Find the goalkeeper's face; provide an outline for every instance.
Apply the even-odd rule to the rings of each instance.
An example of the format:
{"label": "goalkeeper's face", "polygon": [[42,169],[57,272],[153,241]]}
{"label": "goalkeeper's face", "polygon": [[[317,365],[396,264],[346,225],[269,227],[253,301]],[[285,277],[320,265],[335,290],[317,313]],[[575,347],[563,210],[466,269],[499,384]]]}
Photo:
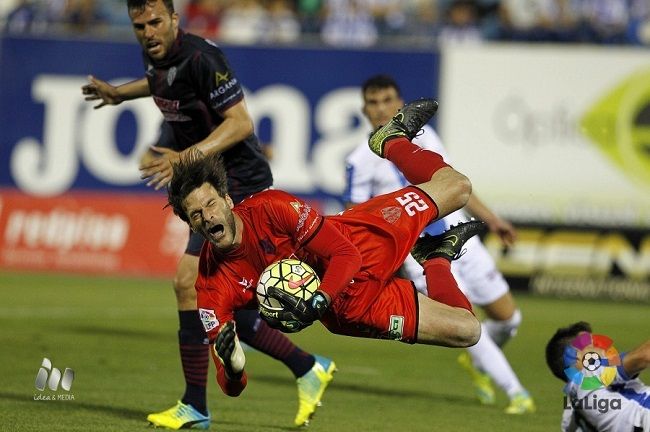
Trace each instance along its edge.
{"label": "goalkeeper's face", "polygon": [[212,185],[208,183],[204,184],[190,192],[184,200],[184,208],[193,231],[202,234],[205,239],[221,250],[227,251],[237,246],[241,241],[241,234],[237,228],[236,217],[232,210],[234,206],[233,202],[229,196],[222,197]]}
{"label": "goalkeeper's face", "polygon": [[178,33],[178,26],[179,18],[176,13],[171,13],[165,6],[162,0],[148,1],[144,7],[140,9],[130,9],[129,13],[136,38],[149,57],[156,60],[161,60],[167,57]]}

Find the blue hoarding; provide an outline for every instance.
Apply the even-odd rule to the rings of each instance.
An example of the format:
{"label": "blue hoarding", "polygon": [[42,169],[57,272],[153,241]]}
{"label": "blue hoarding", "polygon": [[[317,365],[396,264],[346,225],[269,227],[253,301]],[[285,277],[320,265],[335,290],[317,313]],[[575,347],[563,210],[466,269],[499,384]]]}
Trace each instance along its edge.
{"label": "blue hoarding", "polygon": [[[93,104],[84,101],[80,89],[89,74],[116,83],[138,78],[143,74],[139,45],[131,43],[3,38],[0,51],[0,186],[17,188],[29,194],[44,196],[61,194],[71,189],[126,191],[146,191],[137,171],[137,160],[142,151],[156,140],[160,115],[151,100],[128,101],[118,106],[93,110]],[[337,196],[343,183],[343,156],[368,132],[360,114],[361,101],[359,86],[369,75],[388,72],[398,78],[405,100],[437,94],[438,55],[432,52],[328,50],[321,49],[224,46],[224,50],[240,80],[246,88],[248,105],[262,141],[272,146],[274,157],[272,164],[277,187],[316,197]]]}

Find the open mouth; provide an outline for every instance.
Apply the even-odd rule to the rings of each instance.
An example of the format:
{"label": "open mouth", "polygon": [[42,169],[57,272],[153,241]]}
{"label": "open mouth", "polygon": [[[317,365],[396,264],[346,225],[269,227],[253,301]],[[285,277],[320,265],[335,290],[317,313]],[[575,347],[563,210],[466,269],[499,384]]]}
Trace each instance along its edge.
{"label": "open mouth", "polygon": [[217,239],[224,235],[225,228],[224,225],[220,224],[216,224],[208,230],[211,236],[215,239]]}
{"label": "open mouth", "polygon": [[157,41],[148,41],[146,45],[147,50],[151,52],[157,51],[160,48],[161,44]]}

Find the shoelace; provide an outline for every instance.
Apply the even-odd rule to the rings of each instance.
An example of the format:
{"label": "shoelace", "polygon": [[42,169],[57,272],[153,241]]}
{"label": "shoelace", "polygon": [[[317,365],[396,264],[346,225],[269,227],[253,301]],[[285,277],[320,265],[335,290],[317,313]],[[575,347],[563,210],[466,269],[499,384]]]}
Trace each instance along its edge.
{"label": "shoelace", "polygon": [[453,259],[456,260],[462,257],[468,251],[466,250],[468,249],[464,248],[455,255],[454,255]]}

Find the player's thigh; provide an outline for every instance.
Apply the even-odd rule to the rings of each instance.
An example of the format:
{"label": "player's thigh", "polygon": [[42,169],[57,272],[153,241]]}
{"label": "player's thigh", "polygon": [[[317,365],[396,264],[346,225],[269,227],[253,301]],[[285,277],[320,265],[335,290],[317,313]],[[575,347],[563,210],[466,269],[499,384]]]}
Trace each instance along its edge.
{"label": "player's thigh", "polygon": [[416,291],[410,280],[397,278],[392,278],[387,281],[372,280],[354,283],[351,289],[341,294],[332,304],[330,311],[320,320],[333,333],[351,336],[382,339],[398,340],[407,343],[415,343],[417,332],[418,310]]}
{"label": "player's thigh", "polygon": [[179,310],[193,310],[197,308],[196,303],[196,295],[195,284],[198,274],[198,268],[199,258],[200,257],[188,254],[184,254],[179,261],[173,283],[175,293]]}
{"label": "player's thigh", "polygon": [[191,291],[190,295],[194,292],[194,287],[198,273],[198,267],[199,257],[204,240],[204,239],[200,234],[190,231],[189,236],[184,255],[183,254],[177,266],[174,281],[174,287],[177,292]]}
{"label": "player's thigh", "polygon": [[508,291],[493,302],[482,306],[483,309],[488,318],[497,321],[505,321],[511,319],[516,309],[516,303],[510,291]]}
{"label": "player's thigh", "polygon": [[465,347],[470,346],[476,343],[480,335],[480,323],[472,313],[466,309],[453,307],[438,302],[418,293],[419,313],[417,340],[418,343],[454,347]]}
{"label": "player's thigh", "polygon": [[435,202],[439,212],[439,219],[459,209],[464,206],[469,198],[471,191],[471,183],[467,177],[450,167],[444,167],[435,172],[430,181],[416,186],[421,189]]}

